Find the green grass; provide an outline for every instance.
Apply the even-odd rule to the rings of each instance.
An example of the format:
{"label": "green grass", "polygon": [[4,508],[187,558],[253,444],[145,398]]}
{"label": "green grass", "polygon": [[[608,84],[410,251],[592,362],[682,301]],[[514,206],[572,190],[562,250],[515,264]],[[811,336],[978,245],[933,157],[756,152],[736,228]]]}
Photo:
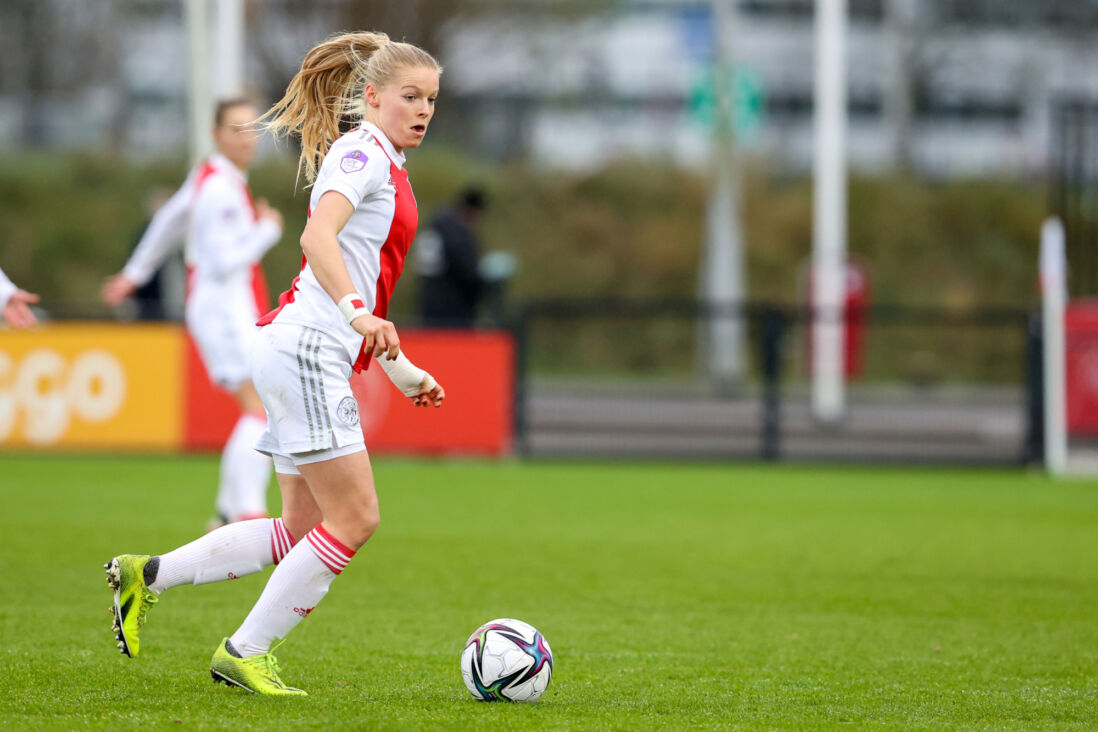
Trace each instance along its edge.
{"label": "green grass", "polygon": [[[881,728],[886,729],[1098,729],[1098,484],[1059,483],[1021,472],[655,464],[422,462],[379,460],[376,466],[383,520],[381,529],[280,651],[284,679],[311,692],[307,699],[265,699],[211,684],[206,665],[220,637],[234,631],[262,587],[266,573],[227,583],[169,590],[151,614],[137,660],[117,655],[109,628],[110,593],[100,565],[116,552],[163,552],[194,537],[209,513],[217,467],[213,458],[102,458],[1,456],[0,570],[9,587],[0,606],[0,722],[5,729],[729,729]],[[457,662],[464,640],[481,622],[505,615],[527,620],[544,632],[555,650],[556,676],[542,700],[532,706],[474,702],[462,685]]]}

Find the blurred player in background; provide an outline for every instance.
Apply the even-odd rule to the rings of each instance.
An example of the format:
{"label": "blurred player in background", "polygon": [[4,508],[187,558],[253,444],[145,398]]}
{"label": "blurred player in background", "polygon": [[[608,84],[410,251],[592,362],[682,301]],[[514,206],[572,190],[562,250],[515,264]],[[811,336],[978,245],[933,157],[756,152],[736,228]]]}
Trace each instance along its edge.
{"label": "blurred player in background", "polygon": [[[162,556],[120,555],[107,564],[109,582],[115,589],[116,630],[122,653],[136,656],[146,613],[165,588],[235,578],[278,564],[255,605],[238,630],[219,644],[210,664],[213,680],[271,695],[303,695],[280,680],[272,650],[325,596],[330,585],[379,525],[378,500],[349,377],[376,358],[396,386],[417,405],[441,406],[446,394],[430,375],[407,360],[393,324],[383,318],[417,227],[418,213],[404,164],[404,149],[419,147],[433,114],[441,70],[434,58],[414,45],[390,41],[384,34],[354,33],[334,37],[310,50],[283,98],[265,116],[272,131],[302,137],[301,169],[311,183],[310,218],[301,237],[303,268],[274,311],[266,315],[253,355],[253,378],[268,415],[267,429],[258,442],[259,449],[272,455],[283,500],[283,517],[230,524]],[[338,126],[348,113],[363,117],[360,125],[341,136]]]}
{"label": "blurred player in background", "polygon": [[271,459],[253,449],[267,423],[262,404],[251,382],[250,353],[256,332],[255,322],[270,304],[259,261],[282,237],[283,217],[262,200],[253,202],[246,177],[258,144],[258,133],[253,123],[259,110],[243,98],[217,104],[213,134],[217,151],[193,170],[180,189],[157,211],[122,272],[108,279],[101,290],[104,301],[116,306],[149,281],[189,228],[185,258],[188,266],[186,324],[212,381],[232,394],[243,412],[223,449],[215,517],[208,528],[267,515],[266,494],[271,472]]}
{"label": "blurred player in background", "polygon": [[436,215],[427,229],[417,237],[415,260],[420,280],[420,309],[424,325],[431,327],[472,328],[476,320],[478,303],[486,286],[479,270],[480,258],[480,246],[477,229],[487,203],[486,194],[478,187],[467,187],[459,193],[453,205]]}
{"label": "blurred player in background", "polygon": [[0,269],[0,309],[5,323],[14,328],[24,328],[34,325],[37,321],[29,305],[39,302],[39,296],[20,289],[13,284]]}

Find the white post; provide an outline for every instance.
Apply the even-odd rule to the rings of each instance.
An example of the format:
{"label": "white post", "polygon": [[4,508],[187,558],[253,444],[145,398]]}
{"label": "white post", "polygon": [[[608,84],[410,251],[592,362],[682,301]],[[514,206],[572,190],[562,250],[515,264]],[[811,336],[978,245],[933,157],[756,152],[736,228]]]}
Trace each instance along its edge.
{"label": "white post", "polygon": [[816,0],[816,53],[815,100],[813,256],[811,282],[813,319],[812,340],[813,413],[821,421],[831,423],[838,421],[844,414],[844,361],[843,357],[846,238],[846,188],[845,143],[846,110],[845,57],[846,0]]}
{"label": "white post", "polygon": [[[732,50],[736,28],[736,8],[733,0],[711,0],[714,23],[715,47],[713,73],[716,101],[713,150],[714,177],[707,204],[705,253],[703,259],[702,288],[707,301],[720,307],[738,306],[744,301],[742,234],[740,223],[740,175],[734,140],[731,79],[733,65]],[[743,327],[739,314],[720,312],[709,321],[709,375],[724,386],[736,386],[742,378],[743,364],[742,352]]]}
{"label": "white post", "polygon": [[217,51],[215,55],[217,62],[215,85],[216,93],[219,98],[229,98],[239,96],[245,92],[244,75],[245,51],[244,20],[244,4],[242,0],[217,0]]}
{"label": "white post", "polygon": [[1056,216],[1046,220],[1041,228],[1040,273],[1042,301],[1044,395],[1044,447],[1046,468],[1052,475],[1063,475],[1067,466],[1066,394],[1065,379],[1065,337],[1064,314],[1067,299],[1066,282],[1065,234],[1062,222]]}
{"label": "white post", "polygon": [[210,81],[210,41],[209,18],[207,0],[184,0],[185,22],[188,40],[189,84],[188,106],[190,163],[195,164],[207,155],[211,148],[210,132],[212,127],[213,105]]}

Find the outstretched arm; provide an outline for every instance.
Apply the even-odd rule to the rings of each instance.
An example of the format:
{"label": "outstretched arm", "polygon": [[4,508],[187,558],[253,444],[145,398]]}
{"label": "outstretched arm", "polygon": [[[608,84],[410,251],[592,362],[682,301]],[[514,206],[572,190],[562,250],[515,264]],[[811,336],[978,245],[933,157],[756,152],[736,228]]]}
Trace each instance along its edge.
{"label": "outstretched arm", "polygon": [[39,301],[39,296],[17,288],[0,270],[0,308],[4,321],[13,328],[24,328],[37,323],[36,319],[28,306]]}
{"label": "outstretched arm", "polygon": [[188,178],[181,188],[162,206],[157,210],[122,271],[106,280],[101,289],[101,298],[110,305],[117,305],[130,296],[139,287],[148,282],[172,251],[182,243],[187,223],[187,217],[193,194],[192,179]]}

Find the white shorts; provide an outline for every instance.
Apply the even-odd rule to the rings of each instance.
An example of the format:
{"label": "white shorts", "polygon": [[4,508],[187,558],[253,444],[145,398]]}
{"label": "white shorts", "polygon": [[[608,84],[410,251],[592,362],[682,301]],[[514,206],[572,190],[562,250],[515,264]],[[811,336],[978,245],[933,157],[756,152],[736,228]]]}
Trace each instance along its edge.
{"label": "white shorts", "polygon": [[300,475],[299,466],[333,459],[362,451],[366,448],[362,442],[343,447],[295,454],[287,456],[276,453],[271,455],[275,472],[285,474]]}
{"label": "white shorts", "polygon": [[313,328],[276,322],[259,329],[252,352],[252,380],[267,412],[267,429],[257,442],[256,449],[274,458],[277,472],[293,472],[286,467],[330,459],[365,449],[357,402],[348,383],[353,368],[345,349],[337,339]]}
{"label": "white shorts", "polygon": [[214,383],[232,392],[236,390],[251,379],[251,365],[250,354],[258,329],[255,325],[254,309],[244,311],[236,310],[226,312],[221,309],[195,307],[188,304],[186,311],[187,328],[195,343],[210,379]]}

